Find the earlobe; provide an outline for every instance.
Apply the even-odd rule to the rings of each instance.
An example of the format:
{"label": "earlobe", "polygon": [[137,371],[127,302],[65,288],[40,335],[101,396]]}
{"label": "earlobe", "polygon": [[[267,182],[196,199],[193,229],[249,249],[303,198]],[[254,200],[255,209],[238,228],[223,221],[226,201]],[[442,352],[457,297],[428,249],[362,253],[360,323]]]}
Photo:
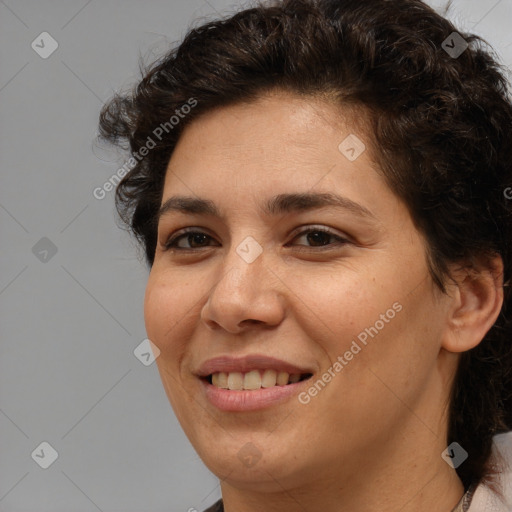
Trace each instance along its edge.
{"label": "earlobe", "polygon": [[477,346],[482,340],[498,318],[503,302],[503,262],[501,256],[496,256],[489,260],[477,270],[462,269],[458,268],[452,272],[453,284],[449,286],[452,303],[448,312],[447,325],[442,345],[445,350],[457,353],[467,351]]}

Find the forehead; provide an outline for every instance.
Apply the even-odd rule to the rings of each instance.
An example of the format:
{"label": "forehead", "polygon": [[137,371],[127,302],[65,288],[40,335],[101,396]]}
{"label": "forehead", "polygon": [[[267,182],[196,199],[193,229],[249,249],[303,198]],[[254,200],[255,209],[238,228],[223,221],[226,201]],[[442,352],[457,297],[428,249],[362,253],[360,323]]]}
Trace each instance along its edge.
{"label": "forehead", "polygon": [[302,97],[286,93],[272,93],[252,102],[221,107],[205,113],[186,126],[169,162],[165,188],[200,187],[231,183],[244,188],[248,185],[255,186],[263,181],[269,186],[277,186],[284,182],[310,190],[320,181],[328,187],[333,186],[332,179],[342,171],[345,180],[360,181],[369,172],[378,169],[371,155],[369,142],[360,117],[356,124],[351,122],[352,111],[347,114],[338,105],[315,97]]}

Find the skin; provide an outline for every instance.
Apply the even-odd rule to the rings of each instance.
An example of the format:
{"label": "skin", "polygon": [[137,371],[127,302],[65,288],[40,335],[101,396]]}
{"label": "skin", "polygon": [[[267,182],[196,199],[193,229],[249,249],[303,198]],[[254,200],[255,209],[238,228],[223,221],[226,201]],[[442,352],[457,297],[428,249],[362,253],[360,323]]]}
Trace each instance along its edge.
{"label": "skin", "polygon": [[[497,318],[502,303],[500,258],[483,268],[477,279],[466,279],[467,273],[453,268],[455,281],[444,296],[434,285],[427,269],[424,238],[416,229],[404,204],[394,194],[377,171],[369,147],[352,163],[337,147],[351,133],[368,142],[365,131],[326,100],[274,91],[249,104],[224,107],[201,116],[186,127],[168,165],[162,202],[176,194],[210,199],[220,208],[222,218],[171,211],[159,218],[158,244],[145,295],[145,319],[148,336],[161,352],[157,364],[167,396],[188,438],[208,468],[219,477],[226,512],[298,511],[351,512],[449,512],[461,498],[464,489],[455,472],[440,456],[446,448],[448,398],[460,353],[478,344]],[[222,412],[206,400],[195,372],[201,363],[215,356],[262,353],[314,369],[314,382],[351,346],[352,341],[397,302],[403,307],[308,404],[301,404],[295,396],[281,404],[250,412]],[[374,217],[365,219],[348,210],[330,207],[266,216],[259,205],[274,195],[298,192],[335,192],[367,208]],[[188,226],[212,238],[181,239],[180,245],[190,251],[164,250],[166,240]],[[243,260],[235,249],[249,235],[262,247],[263,253],[251,264]],[[311,226],[329,228],[335,236],[312,240],[303,232]],[[237,456],[247,442],[259,459],[249,467]],[[336,235],[349,240],[338,244]]]}

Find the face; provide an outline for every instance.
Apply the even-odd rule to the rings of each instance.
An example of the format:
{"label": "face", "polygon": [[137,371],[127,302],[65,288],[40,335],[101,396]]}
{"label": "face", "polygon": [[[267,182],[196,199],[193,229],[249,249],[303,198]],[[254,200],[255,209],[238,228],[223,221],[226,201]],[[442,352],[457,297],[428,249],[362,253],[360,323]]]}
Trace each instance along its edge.
{"label": "face", "polygon": [[[157,363],[167,396],[187,436],[207,466],[223,480],[241,488],[270,490],[350,478],[385,464],[387,452],[399,441],[413,444],[424,436],[432,436],[425,426],[439,424],[447,376],[438,359],[447,304],[433,286],[427,270],[424,240],[415,227],[405,206],[386,185],[371,158],[367,135],[328,102],[275,92],[250,104],[224,107],[198,118],[186,128],[168,165],[158,226],[158,245],[145,296],[145,317],[148,336],[160,351]],[[354,136],[367,145],[364,152]]]}

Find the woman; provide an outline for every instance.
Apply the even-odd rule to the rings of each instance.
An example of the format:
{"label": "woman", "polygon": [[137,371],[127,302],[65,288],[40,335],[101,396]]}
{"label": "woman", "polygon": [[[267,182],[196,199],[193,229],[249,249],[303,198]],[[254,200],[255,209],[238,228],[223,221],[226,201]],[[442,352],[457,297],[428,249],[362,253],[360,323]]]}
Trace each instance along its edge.
{"label": "woman", "polygon": [[149,68],[132,94],[114,97],[101,111],[101,136],[115,144],[129,143],[132,167],[118,187],[116,197],[120,214],[144,248],[150,271],[144,306],[147,334],[159,351],[157,362],[165,391],[185,433],[208,468],[220,478],[222,497],[209,511],[439,512],[511,509],[503,462],[493,450],[493,436],[511,430],[512,349],[511,334],[512,202],[505,192],[512,183],[512,106],[503,72],[477,36],[457,33],[453,25],[419,0],[283,0],[249,9],[192,30],[182,43]]}

